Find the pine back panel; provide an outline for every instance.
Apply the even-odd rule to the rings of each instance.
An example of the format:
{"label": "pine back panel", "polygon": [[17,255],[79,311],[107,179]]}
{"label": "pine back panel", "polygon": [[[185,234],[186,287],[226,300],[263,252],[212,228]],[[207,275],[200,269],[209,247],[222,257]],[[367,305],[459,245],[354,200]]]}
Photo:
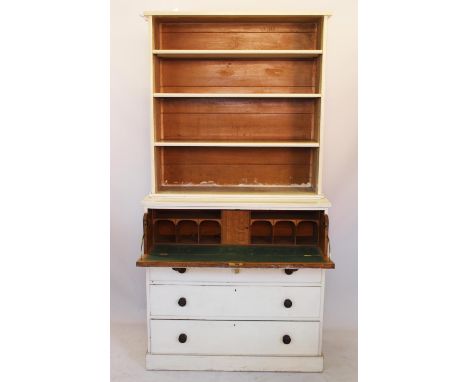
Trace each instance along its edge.
{"label": "pine back panel", "polygon": [[[153,54],[153,92],[159,94],[176,94],[181,98],[155,98],[153,102],[153,135],[155,142],[170,142],[170,147],[156,144],[153,152],[155,192],[162,191],[244,191],[319,192],[321,111],[322,105],[321,93],[323,33],[324,18],[318,16],[278,17],[222,16],[218,17],[196,16],[156,17],[152,18],[152,49],[178,52],[195,50],[199,52],[196,57],[188,54],[178,57],[176,53],[169,57]],[[258,143],[258,147],[202,147],[196,142],[241,142]],[[203,51],[217,50],[250,51],[247,57],[228,57],[203,55]],[[316,55],[299,58],[272,55],[271,50],[318,51]],[[285,223],[275,228],[279,238],[285,236],[281,232],[291,231],[291,226]],[[287,98],[288,94],[313,95],[318,98]],[[263,142],[272,142],[278,147],[262,147]],[[305,143],[296,147],[287,147],[290,142]],[[260,98],[261,94],[274,94],[275,98]],[[236,94],[253,95],[248,98],[235,98]],[[269,56],[262,56],[261,50],[270,50]],[[202,95],[198,98],[183,95],[189,93]],[[227,99],[220,94],[233,94]],[[211,96],[203,99],[203,93]]]}

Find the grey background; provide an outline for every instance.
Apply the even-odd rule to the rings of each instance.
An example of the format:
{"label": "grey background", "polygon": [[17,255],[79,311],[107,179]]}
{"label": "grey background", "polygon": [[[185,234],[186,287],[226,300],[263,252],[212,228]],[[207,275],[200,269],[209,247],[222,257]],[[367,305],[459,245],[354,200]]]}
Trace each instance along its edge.
{"label": "grey background", "polygon": [[135,267],[135,262],[139,255],[142,230],[142,211],[141,200],[150,190],[150,65],[148,24],[140,15],[146,10],[213,11],[315,11],[330,11],[333,15],[330,19],[328,33],[328,52],[325,74],[326,95],[323,182],[324,193],[332,203],[330,211],[330,236],[332,248],[332,256],[337,268],[327,273],[324,319],[324,329],[345,329],[356,330],[357,324],[357,106],[357,1],[254,1],[238,0],[234,3],[211,0],[169,1],[112,0],[111,5],[111,202],[111,320],[116,323],[145,323],[145,280],[144,269]]}

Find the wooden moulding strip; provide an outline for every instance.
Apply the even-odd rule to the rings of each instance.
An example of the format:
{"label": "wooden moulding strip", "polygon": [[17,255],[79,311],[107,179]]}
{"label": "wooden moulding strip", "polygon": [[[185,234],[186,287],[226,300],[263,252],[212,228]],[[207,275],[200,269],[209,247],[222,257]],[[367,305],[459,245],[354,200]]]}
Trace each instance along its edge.
{"label": "wooden moulding strip", "polygon": [[300,58],[317,57],[322,54],[322,50],[173,50],[167,49],[169,50],[153,50],[154,55],[165,58],[205,58],[223,57],[228,58],[235,57],[258,58],[266,57],[291,58]]}
{"label": "wooden moulding strip", "polygon": [[155,93],[152,95],[156,98],[319,98],[322,96],[317,93]]}
{"label": "wooden moulding strip", "polygon": [[191,147],[258,147],[319,147],[319,142],[307,142],[303,141],[293,142],[289,141],[281,142],[263,142],[259,141],[251,142],[235,142],[225,141],[221,142],[215,141],[211,142],[203,141],[158,141],[154,142],[154,146],[159,147],[165,147],[163,146],[172,147],[184,146]]}

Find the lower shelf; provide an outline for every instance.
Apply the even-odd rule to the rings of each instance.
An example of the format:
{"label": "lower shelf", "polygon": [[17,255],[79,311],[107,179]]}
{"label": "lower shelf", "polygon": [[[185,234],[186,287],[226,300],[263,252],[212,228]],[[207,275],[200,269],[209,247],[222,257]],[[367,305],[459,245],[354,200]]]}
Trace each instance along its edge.
{"label": "lower shelf", "polygon": [[146,267],[223,267],[246,268],[317,268],[332,269],[336,266],[329,258],[325,258],[317,246],[292,246],[216,245],[156,245],[150,253],[137,261],[137,266]]}
{"label": "lower shelf", "polygon": [[323,371],[323,356],[306,357],[274,356],[276,357],[254,356],[207,356],[185,355],[162,355],[146,354],[146,368],[149,370],[194,370],[217,371],[264,371],[287,372],[319,372]]}

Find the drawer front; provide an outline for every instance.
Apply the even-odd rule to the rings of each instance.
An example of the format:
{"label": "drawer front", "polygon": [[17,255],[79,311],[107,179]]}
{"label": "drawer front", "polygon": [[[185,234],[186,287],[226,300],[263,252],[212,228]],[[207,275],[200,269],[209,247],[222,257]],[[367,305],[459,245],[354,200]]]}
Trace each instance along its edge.
{"label": "drawer front", "polygon": [[299,356],[303,355],[312,356],[319,355],[320,322],[289,322],[283,321],[273,322],[251,321],[207,321],[185,320],[151,320],[151,354],[184,354],[207,355],[248,355]]}
{"label": "drawer front", "polygon": [[168,283],[239,283],[317,283],[322,282],[322,269],[299,269],[291,273],[288,269],[288,275],[284,269],[259,269],[245,268],[241,269],[223,268],[180,268],[186,272],[182,273],[171,268],[159,267],[149,268],[149,282]]}
{"label": "drawer front", "polygon": [[322,287],[266,286],[226,286],[172,285],[150,285],[150,316],[170,318],[188,318],[221,319],[231,318],[236,319],[320,320]]}

